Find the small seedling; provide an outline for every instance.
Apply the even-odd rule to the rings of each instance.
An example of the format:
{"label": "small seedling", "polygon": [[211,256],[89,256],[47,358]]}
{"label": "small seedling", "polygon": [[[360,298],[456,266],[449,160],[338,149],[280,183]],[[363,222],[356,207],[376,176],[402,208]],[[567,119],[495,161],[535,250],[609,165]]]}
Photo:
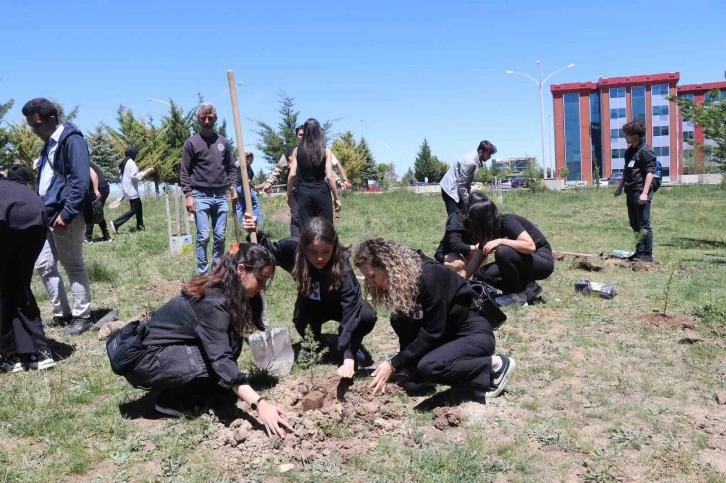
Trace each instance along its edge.
{"label": "small seedling", "polygon": [[677,266],[674,264],[672,268],[668,279],[666,285],[664,300],[664,305],[662,315],[667,318],[667,310],[672,282],[675,271]]}
{"label": "small seedling", "polygon": [[308,325],[305,330],[304,338],[301,343],[301,349],[299,361],[302,368],[308,372],[309,381],[308,382],[308,392],[313,390],[315,381],[314,366],[321,363],[328,352],[328,348],[326,347],[321,349],[321,344],[319,340],[317,340],[310,326]]}

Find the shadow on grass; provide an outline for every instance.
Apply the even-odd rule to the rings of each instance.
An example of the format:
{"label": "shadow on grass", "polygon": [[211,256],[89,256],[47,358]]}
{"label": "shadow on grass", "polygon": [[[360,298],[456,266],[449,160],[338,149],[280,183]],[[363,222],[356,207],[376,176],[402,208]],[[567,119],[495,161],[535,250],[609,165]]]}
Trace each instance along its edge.
{"label": "shadow on grass", "polygon": [[683,249],[722,249],[726,248],[726,241],[702,239],[689,237],[677,237],[670,242],[663,245],[666,246]]}
{"label": "shadow on grass", "polygon": [[55,361],[64,360],[71,356],[77,349],[72,345],[61,342],[51,338],[47,338],[48,346],[52,354]]}

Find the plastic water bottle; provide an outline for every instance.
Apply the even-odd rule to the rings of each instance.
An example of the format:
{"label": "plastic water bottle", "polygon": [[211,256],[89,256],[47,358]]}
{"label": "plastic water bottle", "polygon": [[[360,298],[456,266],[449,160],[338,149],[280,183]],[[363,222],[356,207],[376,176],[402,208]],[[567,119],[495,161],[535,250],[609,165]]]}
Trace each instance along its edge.
{"label": "plastic water bottle", "polygon": [[623,250],[615,250],[612,252],[612,256],[617,258],[626,259],[633,255],[635,253],[634,252]]}
{"label": "plastic water bottle", "polygon": [[584,295],[596,294],[600,297],[606,299],[613,299],[617,293],[615,286],[611,284],[605,284],[593,282],[586,280],[577,280],[575,283],[575,291]]}

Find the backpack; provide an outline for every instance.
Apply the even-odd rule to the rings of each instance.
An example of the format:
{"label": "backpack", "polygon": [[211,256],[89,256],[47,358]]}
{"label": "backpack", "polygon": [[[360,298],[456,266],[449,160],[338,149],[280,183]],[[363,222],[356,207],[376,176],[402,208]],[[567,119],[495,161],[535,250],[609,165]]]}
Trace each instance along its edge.
{"label": "backpack", "polygon": [[144,333],[139,321],[134,321],[124,327],[111,337],[106,343],[107,352],[112,371],[118,375],[124,375],[133,368],[145,349],[143,342],[144,338]]}
{"label": "backpack", "polygon": [[651,186],[652,193],[654,193],[659,189],[662,184],[662,167],[660,162],[656,158],[655,165],[655,172]]}

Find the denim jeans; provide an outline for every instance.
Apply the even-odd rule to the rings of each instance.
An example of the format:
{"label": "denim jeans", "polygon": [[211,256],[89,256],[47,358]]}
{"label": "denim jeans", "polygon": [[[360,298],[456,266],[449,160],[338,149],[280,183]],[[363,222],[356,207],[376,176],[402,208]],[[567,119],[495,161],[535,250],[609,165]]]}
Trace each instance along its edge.
{"label": "denim jeans", "polygon": [[[255,191],[251,187],[250,189],[251,200],[253,213],[257,218],[257,222],[258,226],[262,224],[262,216],[260,204],[259,199]],[[238,202],[236,206],[237,218],[241,221],[246,210],[245,199],[243,195],[242,189],[242,185],[237,185]]]}
{"label": "denim jeans", "polygon": [[648,195],[648,200],[646,204],[642,205],[638,202],[642,192],[640,189],[632,192],[626,193],[629,222],[633,231],[640,237],[636,247],[636,253],[648,255],[652,255],[653,243],[653,236],[650,218],[651,204],[653,196],[653,191],[651,190]]}
{"label": "denim jeans", "polygon": [[228,190],[221,188],[219,189],[193,189],[192,194],[195,201],[195,223],[197,230],[196,252],[197,264],[197,270],[200,275],[206,273],[210,269],[207,257],[207,248],[210,237],[210,226],[213,231],[213,253],[212,270],[218,264],[225,251],[225,243],[228,207],[227,196]]}

